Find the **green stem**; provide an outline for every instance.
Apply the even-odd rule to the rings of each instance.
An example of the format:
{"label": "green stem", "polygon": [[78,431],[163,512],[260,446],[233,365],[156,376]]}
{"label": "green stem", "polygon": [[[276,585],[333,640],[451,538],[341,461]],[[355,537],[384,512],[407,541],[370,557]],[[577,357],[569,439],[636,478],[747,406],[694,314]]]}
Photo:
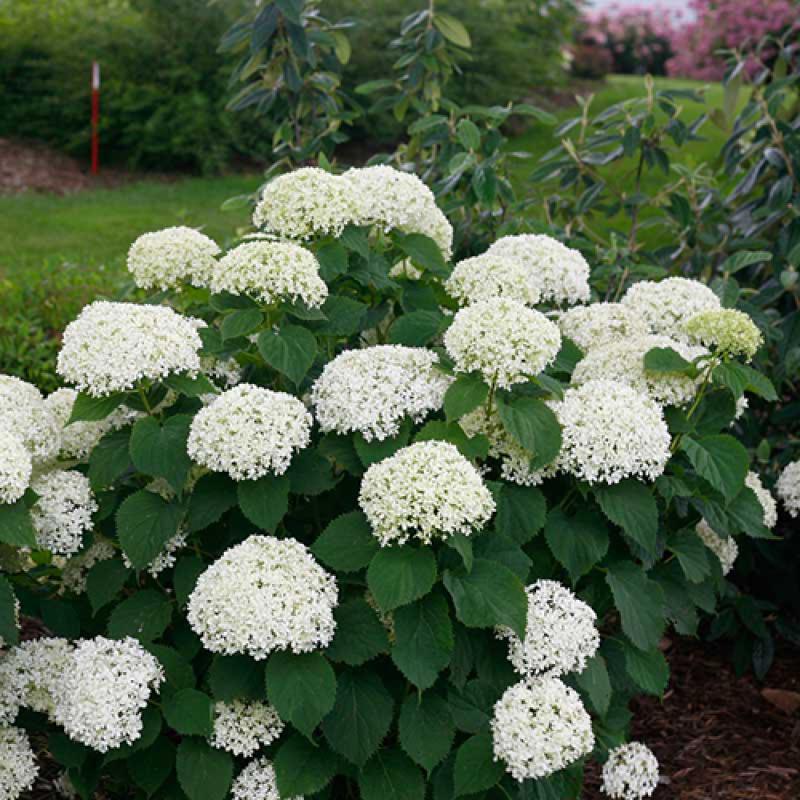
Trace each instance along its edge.
{"label": "green stem", "polygon": [[[717,361],[710,361],[704,373],[702,382],[693,402],[686,416],[687,421],[691,419],[693,415],[696,411],[706,392],[709,384],[712,371],[717,364]],[[671,454],[677,451],[683,434],[679,433],[675,438],[670,449]]]}
{"label": "green stem", "polygon": [[488,422],[491,416],[493,402],[497,386],[498,376],[496,373],[491,384],[487,398],[485,409],[485,417]]}

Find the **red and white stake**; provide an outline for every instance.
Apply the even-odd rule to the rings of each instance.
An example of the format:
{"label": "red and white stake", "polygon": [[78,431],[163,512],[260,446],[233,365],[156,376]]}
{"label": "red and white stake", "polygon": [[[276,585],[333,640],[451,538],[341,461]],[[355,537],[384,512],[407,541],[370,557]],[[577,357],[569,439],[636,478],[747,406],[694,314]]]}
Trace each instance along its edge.
{"label": "red and white stake", "polygon": [[91,138],[91,173],[96,176],[99,171],[99,136],[100,66],[98,62],[93,62],[92,66],[91,81],[91,127],[92,131]]}

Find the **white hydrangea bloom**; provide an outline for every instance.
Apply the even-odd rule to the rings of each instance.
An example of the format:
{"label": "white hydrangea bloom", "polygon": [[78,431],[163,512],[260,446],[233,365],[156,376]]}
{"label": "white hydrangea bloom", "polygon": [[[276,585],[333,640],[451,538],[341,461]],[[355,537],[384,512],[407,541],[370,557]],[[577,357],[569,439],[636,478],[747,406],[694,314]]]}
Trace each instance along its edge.
{"label": "white hydrangea bloom", "polygon": [[508,772],[519,782],[545,777],[564,768],[592,751],[594,744],[591,720],[577,693],[557,678],[539,678],[516,684],[507,689],[495,706],[491,725],[495,760],[504,760]]}
{"label": "white hydrangea bloom", "polygon": [[232,388],[241,382],[245,371],[233,357],[225,359],[218,359],[211,357],[201,357],[201,370],[218,386],[224,389]]}
{"label": "white hydrangea bloom", "polygon": [[14,503],[22,497],[29,485],[32,469],[32,461],[31,456],[20,437],[3,427],[0,420],[0,503]]}
{"label": "white hydrangea bloom", "polygon": [[260,747],[269,745],[279,737],[285,727],[277,712],[271,705],[256,701],[235,700],[231,703],[217,702],[215,706],[214,733],[210,743],[215,747],[226,750],[238,756],[251,757]]}
{"label": "white hydrangea bloom", "polygon": [[138,287],[145,289],[157,288],[162,289],[179,288],[183,282],[192,282],[201,286],[213,270],[220,248],[212,239],[196,230],[185,226],[174,226],[158,231],[146,233],[137,238],[128,250],[127,267]]}
{"label": "white hydrangea bloom", "polygon": [[32,787],[39,771],[27,734],[23,729],[7,726],[0,726],[0,800],[15,800],[24,792]]}
{"label": "white hydrangea bloom", "polygon": [[309,445],[312,418],[301,401],[286,393],[276,392],[245,383],[224,392],[210,405],[200,410],[192,421],[187,446],[188,455],[198,463],[216,472],[226,472],[235,480],[255,479],[270,473],[283,474],[289,466],[294,453]]}
{"label": "white hydrangea bloom", "polygon": [[92,516],[98,509],[88,478],[77,471],[56,470],[36,475],[31,482],[31,488],[39,497],[31,509],[31,516],[36,535],[37,544],[40,549],[46,549],[58,555],[69,556],[77,553],[81,548],[84,534],[92,528]]}
{"label": "white hydrangea bloom", "polygon": [[680,341],[689,341],[684,326],[692,317],[702,311],[720,309],[721,305],[720,300],[709,287],[699,281],[678,277],[674,277],[659,281],[642,281],[635,284],[628,289],[620,302],[625,305],[639,312],[647,321],[650,328],[653,333],[669,336]]}
{"label": "white hydrangea bloom", "polygon": [[659,766],[658,761],[650,749],[642,743],[633,741],[619,746],[611,750],[602,771],[603,785],[603,792],[615,800],[639,800],[651,796],[656,790],[659,779]]}
{"label": "white hydrangea bloom", "polygon": [[[156,577],[163,571],[172,567],[176,562],[178,553],[186,546],[187,540],[187,535],[186,531],[182,530],[166,542],[161,552],[147,565],[146,570],[152,577]],[[134,567],[129,559],[127,554],[123,553],[123,561],[125,566],[130,569]]]}
{"label": "white hydrangea bloom", "polygon": [[457,263],[445,284],[448,294],[463,305],[502,296],[530,306],[536,305],[541,297],[540,283],[536,275],[523,263],[519,260],[488,252],[481,255],[465,259]]}
{"label": "white hydrangea bloom", "polygon": [[58,356],[57,369],[61,376],[80,390],[97,397],[133,389],[140,380],[160,380],[173,373],[196,374],[200,367],[198,352],[202,345],[197,329],[197,321],[184,317],[167,307],[98,301],[85,307],[76,320],[69,324],[64,333],[62,349]]}
{"label": "white hydrangea bloom", "polygon": [[563,400],[556,405],[556,413],[562,426],[562,449],[558,460],[561,469],[591,483],[602,482],[613,484],[627,477],[635,477],[653,481],[662,474],[670,455],[670,435],[660,406],[648,396],[627,385],[613,381],[588,381],[580,387],[567,389]]}
{"label": "white hydrangea bloom", "polygon": [[459,425],[468,436],[485,435],[489,441],[489,456],[500,460],[501,475],[506,480],[525,486],[536,486],[556,474],[558,467],[558,459],[541,468],[532,470],[530,465],[534,455],[523,448],[505,429],[495,409],[487,417],[485,408],[479,407],[465,415],[459,421]]}
{"label": "white hydrangea bloom", "polygon": [[569,589],[552,580],[540,580],[526,588],[528,602],[526,634],[523,642],[511,628],[503,626],[496,631],[499,637],[509,642],[509,659],[518,673],[525,677],[532,677],[545,675],[554,677],[571,672],[581,672],[597,650],[601,641],[596,626],[597,616],[593,609],[574,595]]}
{"label": "white hydrangea bloom", "polygon": [[541,299],[559,304],[573,304],[588,301],[590,297],[589,276],[590,268],[582,254],[577,250],[570,248],[553,238],[545,235],[524,234],[503,237],[497,240],[488,250],[489,254],[508,257],[519,261],[533,274],[540,286]]}
{"label": "white hydrangea bloom", "polygon": [[407,416],[420,423],[428,414],[441,408],[444,396],[452,380],[436,368],[439,360],[436,354],[428,350],[397,345],[378,345],[366,349],[345,351],[328,363],[311,389],[311,399],[317,419],[323,432],[334,431],[343,434],[359,431],[368,441],[374,439],[382,440],[397,434],[401,423]]}
{"label": "white hydrangea bloom", "polygon": [[733,309],[720,309],[700,312],[689,319],[685,326],[685,331],[691,340],[698,342],[721,353],[734,357],[740,357],[749,362],[756,353],[764,340],[760,330],[746,313]]}
{"label": "white hydrangea bloom", "polygon": [[253,535],[240,544],[228,550],[200,576],[188,602],[188,621],[209,651],[226,654],[245,653],[258,660],[266,659],[272,651],[290,649],[297,654],[328,646],[335,632],[333,609],[337,604],[338,592],[335,579],[318,564],[306,547],[296,540]]}
{"label": "white hydrangea bloom", "polygon": [[635,309],[617,302],[600,302],[595,304],[574,307],[560,314],[557,320],[563,336],[573,341],[585,353],[589,353],[593,349],[633,339],[640,339],[649,333],[649,327],[645,317]]}
{"label": "white hydrangea bloom", "polygon": [[665,336],[646,335],[639,337],[633,337],[601,347],[593,348],[576,366],[572,376],[572,384],[579,385],[594,380],[609,380],[621,382],[649,395],[661,405],[683,406],[691,402],[697,393],[702,378],[692,378],[679,373],[663,372],[652,372],[645,369],[644,362],[645,355],[653,348],[671,348],[688,361],[707,354],[705,348],[688,345]]}
{"label": "white hydrangea bloom", "polygon": [[106,540],[97,540],[83,552],[68,559],[62,568],[61,577],[62,586],[60,592],[69,591],[77,594],[81,594],[86,591],[86,580],[88,571],[97,563],[113,558],[115,554],[114,546]]}
{"label": "white hydrangea bloom", "polygon": [[726,576],[732,569],[739,552],[738,546],[733,537],[729,536],[724,538],[715,532],[705,520],[701,520],[697,525],[695,530],[705,545],[710,550],[716,555],[720,562],[723,576]]}
{"label": "white hydrangea bloom", "polygon": [[61,443],[60,454],[63,458],[82,462],[86,461],[94,448],[104,435],[113,430],[119,430],[141,416],[140,412],[121,406],[104,419],[97,421],[79,421],[68,424],[78,394],[74,389],[63,387],[50,394],[45,400],[45,406],[61,429]]}
{"label": "white hydrangea bloom", "polygon": [[746,476],[745,483],[756,495],[763,510],[763,524],[769,529],[773,529],[777,523],[777,504],[769,490],[764,487],[758,475],[752,471]]}
{"label": "white hydrangea bloom", "polygon": [[800,516],[800,460],[789,463],[784,469],[780,475],[776,484],[776,492],[783,503],[787,512],[794,518]]}
{"label": "white hydrangea bloom", "polygon": [[254,211],[253,220],[255,226],[281,237],[302,240],[315,236],[340,235],[343,229],[356,218],[358,202],[350,182],[316,167],[304,167],[274,178],[266,185]]}
{"label": "white hydrangea bloom", "polygon": [[274,304],[284,300],[291,302],[302,300],[307,306],[316,308],[323,304],[328,294],[327,286],[319,274],[319,264],[312,252],[298,245],[285,242],[253,241],[239,245],[227,253],[218,263],[207,284],[214,293],[225,291],[235,295],[247,294],[269,304]]}
{"label": "white hydrangea bloom", "polygon": [[561,345],[561,336],[557,325],[539,312],[510,299],[496,298],[478,302],[459,310],[444,337],[445,348],[454,361],[457,372],[481,372],[488,383],[496,382],[499,387],[507,388],[538,374],[555,360]]}
{"label": "white hydrangea bloom", "polygon": [[495,510],[495,503],[479,472],[452,444],[439,441],[422,441],[403,448],[390,457],[370,466],[363,477],[359,497],[359,504],[366,515],[381,546],[403,543],[412,537],[426,543],[457,533],[468,535],[488,522]]}
{"label": "white hydrangea bloom", "polygon": [[[273,765],[267,758],[263,757],[252,761],[242,770],[234,781],[231,790],[232,800],[281,800],[281,796],[278,790],[276,777]],[[296,796],[287,800],[303,800],[303,796]]]}
{"label": "white hydrangea bloom", "polygon": [[10,375],[0,375],[0,428],[18,437],[29,452],[34,465],[48,463],[57,455],[60,447],[59,427],[52,415],[48,412],[41,392],[32,384]]}
{"label": "white hydrangea bloom", "polygon": [[112,640],[99,636],[94,639],[80,641],[75,648],[69,667],[65,670],[61,693],[57,700],[54,716],[69,737],[102,753],[126,743],[131,744],[141,736],[143,723],[141,714],[151,695],[164,680],[164,672],[156,658],[131,637],[120,640]]}

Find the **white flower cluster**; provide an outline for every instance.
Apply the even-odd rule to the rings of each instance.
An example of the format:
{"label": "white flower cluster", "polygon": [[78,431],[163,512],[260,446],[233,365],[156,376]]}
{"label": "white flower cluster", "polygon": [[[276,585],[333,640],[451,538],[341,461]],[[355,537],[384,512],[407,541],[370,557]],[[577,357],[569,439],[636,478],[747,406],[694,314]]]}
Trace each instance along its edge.
{"label": "white flower cluster", "polygon": [[646,320],[637,310],[617,302],[601,302],[588,305],[576,306],[560,314],[557,320],[563,336],[573,341],[585,354],[596,348],[614,344],[631,339],[638,339],[649,334],[649,327]]}
{"label": "white flower cluster", "polygon": [[724,538],[715,532],[705,520],[701,520],[696,527],[696,532],[705,545],[710,550],[716,555],[720,562],[723,576],[727,575],[732,569],[739,552],[738,546],[732,535]]}
{"label": "white flower cluster", "polygon": [[576,365],[571,381],[577,385],[593,380],[609,380],[621,382],[649,395],[660,404],[680,406],[690,403],[697,393],[700,380],[675,372],[654,372],[646,370],[644,364],[645,355],[653,348],[671,348],[689,362],[708,353],[704,348],[693,346],[659,335],[645,335],[626,339],[605,346],[594,348]]}
{"label": "white flower cluster", "polygon": [[[278,790],[276,777],[273,765],[266,757],[252,760],[239,774],[233,783],[231,793],[233,800],[281,800],[281,796]],[[297,796],[286,800],[303,800],[303,796]]]}
{"label": "white flower cluster", "polygon": [[562,448],[558,461],[564,471],[591,483],[602,482],[613,484],[627,477],[636,477],[653,481],[662,474],[670,455],[670,435],[660,406],[646,395],[624,384],[614,381],[596,380],[567,390],[562,401],[557,404],[556,413],[562,426]]}
{"label": "white flower cluster", "polygon": [[420,423],[428,414],[441,408],[444,395],[452,380],[436,368],[439,359],[435,353],[424,349],[392,345],[378,345],[366,349],[345,351],[328,363],[311,389],[311,401],[322,430],[346,434],[357,431],[367,440],[377,439],[382,440],[397,434],[401,423],[407,416]]}
{"label": "white flower cluster", "polygon": [[572,304],[589,301],[590,296],[589,277],[590,267],[581,253],[546,235],[523,234],[499,238],[488,250],[488,254],[507,257],[520,261],[533,275],[540,287],[541,299],[559,304]]}
{"label": "white flower cluster", "polygon": [[215,242],[195,229],[184,226],[174,226],[159,231],[142,234],[131,246],[127,258],[127,266],[137,286],[144,289],[156,288],[161,289],[179,288],[182,283],[189,282],[202,286],[214,268],[220,249]]}
{"label": "white flower cluster", "polygon": [[68,667],[64,672],[61,688],[62,697],[57,698],[54,714],[55,721],[61,725],[69,737],[102,753],[126,743],[134,743],[141,734],[143,724],[141,714],[151,695],[164,680],[163,670],[158,661],[134,639],[112,640],[102,637],[80,641],[76,646]]}
{"label": "white flower cluster", "polygon": [[537,305],[541,297],[541,287],[536,275],[522,261],[512,258],[488,252],[481,255],[465,259],[457,263],[445,284],[445,288],[450,296],[463,305],[498,297],[506,297],[529,306]]}
{"label": "white flower cluster", "polygon": [[307,446],[310,440],[312,419],[302,402],[291,395],[243,383],[223,393],[210,405],[200,410],[193,419],[187,444],[188,455],[198,463],[216,472],[227,472],[235,481],[255,479],[270,473],[283,474],[289,466],[294,452]]}
{"label": "white flower cluster", "polygon": [[495,503],[476,468],[451,444],[439,441],[422,441],[403,448],[390,457],[370,466],[363,477],[359,497],[359,504],[366,515],[381,546],[403,543],[412,537],[426,543],[457,533],[468,535],[488,522],[495,510]]}
{"label": "white flower cluster", "polygon": [[231,703],[219,702],[215,705],[214,731],[211,742],[214,747],[226,750],[238,756],[250,757],[262,746],[267,746],[277,739],[283,731],[284,725],[277,712],[273,707],[263,702],[235,700]]}
{"label": "white flower cluster", "polygon": [[0,726],[0,800],[16,800],[22,793],[31,788],[39,772],[27,733],[21,729],[8,726]]}
{"label": "white flower cluster", "polygon": [[696,341],[720,353],[735,357],[741,357],[748,361],[752,359],[763,342],[763,336],[760,330],[746,313],[732,309],[720,309],[700,312],[689,319],[685,326],[685,330],[691,340]]}
{"label": "white flower cluster", "polygon": [[99,509],[87,477],[77,471],[56,469],[36,476],[31,483],[31,488],[39,497],[31,509],[31,518],[35,530],[38,547],[59,555],[68,556],[75,554],[82,548],[83,535],[92,528],[92,515]]}
{"label": "white flower cluster", "polygon": [[29,484],[32,471],[32,459],[21,438],[0,426],[0,503],[13,503],[19,500],[24,494]]}
{"label": "white flower cluster", "polygon": [[637,311],[646,319],[651,332],[671,337],[676,340],[688,341],[684,325],[695,315],[703,311],[720,309],[721,305],[720,300],[709,287],[699,281],[677,277],[673,277],[660,281],[643,281],[635,284],[628,289],[621,301],[624,305]]}
{"label": "white flower cluster", "polygon": [[68,424],[78,393],[73,389],[64,387],[59,389],[47,396],[45,400],[45,407],[55,420],[61,431],[61,439],[60,454],[62,458],[83,462],[87,460],[93,449],[106,433],[123,428],[142,414],[123,406],[119,407],[103,420],[95,421],[79,421]]}
{"label": "white flower cluster", "polygon": [[619,746],[611,750],[602,771],[603,785],[603,792],[615,800],[641,800],[652,795],[656,790],[659,779],[659,765],[655,756],[649,748],[642,743],[633,741]]}
{"label": "white flower cluster", "polygon": [[308,307],[316,308],[323,304],[328,294],[327,286],[319,274],[319,264],[312,252],[298,245],[284,242],[252,241],[240,245],[229,251],[218,263],[207,284],[214,293],[226,291],[234,295],[248,294],[270,305],[282,301],[294,302],[301,299]]}
{"label": "white flower cluster", "polygon": [[555,677],[572,672],[581,672],[597,650],[601,641],[596,626],[597,615],[590,606],[577,598],[569,589],[552,580],[540,580],[526,588],[528,602],[526,632],[523,642],[512,629],[504,626],[497,629],[497,635],[509,643],[509,659],[518,673],[525,677],[549,676]]}
{"label": "white flower cluster", "polygon": [[518,683],[508,688],[495,705],[491,725],[495,760],[504,760],[508,772],[518,781],[542,778],[562,769],[592,751],[594,744],[591,720],[577,693],[557,678],[544,677]]}
{"label": "white flower cluster", "polygon": [[201,368],[204,374],[211,378],[216,385],[224,389],[231,388],[240,383],[243,377],[244,371],[235,358],[218,359],[211,357],[201,357]]}
{"label": "white flower cluster", "polygon": [[510,299],[494,298],[469,305],[458,312],[444,336],[445,348],[454,361],[457,372],[481,372],[489,384],[495,383],[502,388],[508,388],[538,374],[555,360],[561,345],[561,336],[557,325],[539,312]]}
{"label": "white flower cluster", "polygon": [[[37,388],[31,384],[10,375],[0,375],[0,429],[19,438],[27,450],[34,465],[47,463],[57,455],[60,447],[60,439],[58,425],[46,408],[43,396]],[[19,463],[19,459],[12,459],[9,463]]]}
{"label": "white flower cluster", "polygon": [[188,602],[188,621],[209,651],[228,654],[244,653],[263,661],[272,651],[290,649],[297,654],[328,646],[336,628],[332,610],[337,604],[338,593],[335,579],[318,564],[305,546],[292,538],[280,539],[258,535],[253,535],[240,544],[228,550],[200,576]]}
{"label": "white flower cluster", "polygon": [[160,380],[173,373],[196,374],[200,367],[198,352],[202,345],[197,329],[197,322],[184,317],[167,307],[98,301],[85,307],[76,320],[69,324],[64,332],[63,345],[58,357],[57,370],[63,378],[94,397],[98,397],[131,389],[141,380]]}
{"label": "white flower cluster", "polygon": [[758,475],[752,471],[746,476],[745,485],[751,489],[755,494],[761,505],[763,510],[763,523],[766,528],[773,529],[777,523],[777,504],[769,490],[764,487]]}
{"label": "white flower cluster", "polygon": [[787,512],[794,518],[800,516],[800,460],[789,463],[784,469],[780,475],[776,484],[776,491],[779,497],[782,501]]}
{"label": "white flower cluster", "polygon": [[67,560],[62,569],[61,575],[62,587],[61,592],[68,591],[77,594],[81,594],[86,591],[86,579],[88,571],[97,563],[113,558],[115,554],[114,546],[109,542],[104,540],[96,540],[83,552]]}

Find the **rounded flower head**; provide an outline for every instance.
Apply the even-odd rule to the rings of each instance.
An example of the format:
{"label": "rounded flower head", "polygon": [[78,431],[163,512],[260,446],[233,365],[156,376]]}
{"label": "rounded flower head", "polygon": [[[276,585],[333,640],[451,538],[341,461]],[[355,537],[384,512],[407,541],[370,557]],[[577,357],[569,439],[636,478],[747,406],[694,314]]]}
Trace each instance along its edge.
{"label": "rounded flower head", "polygon": [[794,519],[800,515],[800,461],[794,461],[786,466],[779,477],[775,487],[778,495],[787,511]]}
{"label": "rounded flower head", "polygon": [[259,478],[269,473],[280,475],[286,471],[295,451],[303,449],[309,444],[312,418],[300,401],[289,394],[272,391],[245,383],[224,392],[210,405],[200,410],[192,421],[187,446],[188,455],[198,463],[216,472],[226,472],[235,480],[247,480]]}
{"label": "rounded flower head", "polygon": [[758,475],[752,471],[746,476],[745,483],[755,494],[763,510],[763,523],[766,528],[770,529],[774,528],[777,522],[777,505],[775,500],[769,490],[764,487]]}
{"label": "rounded flower head", "polygon": [[502,297],[475,303],[459,311],[445,334],[444,343],[448,353],[453,358],[457,372],[480,371],[488,383],[495,383],[502,388],[508,388],[538,374],[554,361],[562,343],[559,328],[542,314],[515,301]]}
{"label": "rounded flower head", "polygon": [[619,303],[601,302],[590,305],[574,307],[561,314],[557,320],[563,336],[573,341],[585,354],[594,349],[633,339],[640,339],[649,333],[649,327],[644,317],[637,310]]}
{"label": "rounded flower head", "polygon": [[28,487],[32,470],[32,462],[30,453],[25,447],[20,437],[0,426],[0,503],[14,503],[22,497]]}
{"label": "rounded flower head", "polygon": [[731,309],[719,309],[703,311],[691,317],[685,324],[685,331],[691,340],[698,342],[722,354],[734,357],[740,357],[747,361],[751,360],[763,342],[763,337],[761,332],[748,315],[740,311]]}
{"label": "rounded flower head", "polygon": [[519,782],[545,777],[564,768],[592,751],[594,744],[591,720],[577,693],[557,678],[539,678],[516,684],[507,689],[495,706],[491,726],[495,759],[504,760],[508,772]]}
{"label": "rounded flower head", "polygon": [[526,634],[523,642],[511,628],[504,627],[498,628],[498,635],[509,642],[509,659],[518,673],[524,677],[547,676],[555,677],[571,672],[581,672],[599,647],[600,640],[596,625],[596,615],[593,609],[574,595],[569,589],[552,580],[540,580],[527,588],[528,604]]}
{"label": "rounded flower head", "polygon": [[28,451],[34,465],[47,463],[57,456],[60,446],[59,426],[46,408],[43,397],[39,390],[33,385],[13,376],[0,375],[0,428],[17,437]]}
{"label": "rounded flower head", "polygon": [[39,497],[31,509],[31,517],[36,534],[37,546],[63,556],[73,555],[81,549],[84,534],[92,528],[92,516],[98,509],[88,478],[76,471],[55,470],[36,476],[31,483],[31,488]]}
{"label": "rounded flower head", "polygon": [[196,230],[185,226],[176,226],[142,235],[131,245],[126,264],[137,286],[144,289],[158,288],[163,289],[178,288],[182,283],[201,281],[213,270],[220,248],[213,240]]}
{"label": "rounded flower head", "polygon": [[133,744],[141,735],[143,723],[141,714],[151,695],[164,680],[164,673],[156,658],[143,648],[139,642],[129,637],[118,641],[98,637],[77,643],[70,665],[64,672],[60,696],[57,700],[54,717],[70,738],[103,753],[124,744]]}
{"label": "rounded flower head", "polygon": [[141,380],[160,380],[173,373],[187,373],[194,375],[200,368],[198,352],[202,345],[195,320],[184,317],[167,307],[98,301],[84,308],[78,318],[67,326],[57,364],[59,374],[79,389],[95,397],[131,390]]}
{"label": "rounded flower head", "polygon": [[499,238],[489,249],[488,254],[508,257],[520,261],[528,270],[532,272],[540,287],[542,300],[562,304],[572,304],[588,301],[590,297],[589,276],[590,271],[589,266],[582,254],[577,250],[570,248],[553,238],[545,235],[523,234]]}
{"label": "rounded flower head", "polygon": [[498,297],[505,297],[530,306],[536,305],[541,297],[540,283],[536,275],[520,260],[488,252],[481,255],[463,260],[457,263],[445,284],[448,294],[462,305]]}
{"label": "rounded flower head", "polygon": [[710,550],[716,555],[720,562],[723,576],[727,575],[732,569],[739,552],[738,546],[733,537],[729,536],[724,538],[715,532],[705,520],[701,520],[696,527],[696,532],[705,545]]}
{"label": "rounded flower head", "polygon": [[[267,758],[263,757],[252,761],[241,771],[233,783],[231,793],[233,800],[281,800],[281,796],[278,790],[276,774],[271,762]],[[303,800],[303,796],[296,796],[288,800]]]}
{"label": "rounded flower head", "polygon": [[266,185],[254,211],[253,219],[254,225],[268,232],[287,239],[305,240],[314,236],[338,235],[356,216],[357,199],[354,195],[350,183],[319,168],[305,167],[275,178]]}
{"label": "rounded flower head", "polygon": [[556,413],[562,426],[562,449],[558,461],[562,470],[591,483],[602,482],[613,484],[627,477],[635,477],[653,481],[662,474],[670,455],[670,435],[661,409],[658,404],[646,395],[622,383],[598,380],[588,382],[580,387],[567,390],[562,401],[556,407]]}
{"label": "rounded flower head", "polygon": [[468,535],[488,522],[495,510],[495,503],[476,468],[451,444],[438,441],[422,441],[403,448],[388,458],[369,467],[362,480],[359,502],[382,546],[404,542],[413,537],[425,543],[457,533]]}
{"label": "rounded flower head", "polygon": [[250,757],[262,746],[267,746],[278,738],[284,730],[284,724],[273,707],[263,702],[235,700],[231,703],[217,702],[215,708],[214,732],[210,743],[215,747],[226,750],[238,756]]}
{"label": "rounded flower head", "polygon": [[653,794],[658,784],[659,776],[659,767],[657,759],[650,749],[640,742],[631,742],[619,746],[610,751],[602,772],[604,793],[615,800],[640,800]]}
{"label": "rounded flower head", "polygon": [[668,337],[655,335],[646,335],[627,339],[592,349],[576,366],[572,376],[572,384],[579,385],[594,380],[611,380],[626,384],[649,396],[662,405],[682,406],[692,402],[698,390],[700,378],[692,378],[680,373],[652,372],[645,369],[644,360],[647,352],[655,348],[671,348],[689,362],[707,353],[706,349],[678,342]]}
{"label": "rounded flower head", "polygon": [[326,365],[311,391],[311,401],[322,430],[346,434],[358,431],[368,440],[377,439],[381,440],[396,435],[403,420],[408,417],[419,423],[431,412],[441,408],[444,395],[452,380],[435,368],[439,357],[429,350],[393,345],[380,345],[364,349],[343,352]]}
{"label": "rounded flower head", "polygon": [[235,295],[246,294],[270,304],[285,300],[291,302],[302,300],[308,307],[320,307],[328,296],[327,286],[319,275],[319,264],[315,256],[308,250],[298,245],[284,242],[252,241],[240,245],[231,250],[218,262],[207,284],[214,293],[226,291]]}
{"label": "rounded flower head", "polygon": [[629,288],[621,300],[622,304],[639,312],[646,320],[652,332],[668,336],[681,341],[688,340],[684,325],[694,316],[703,311],[721,309],[720,300],[709,287],[698,281],[678,277],[674,277],[659,281],[643,281],[635,284]]}
{"label": "rounded flower head", "polygon": [[22,729],[9,726],[0,726],[0,800],[15,800],[32,787],[39,770],[26,732]]}
{"label": "rounded flower head", "polygon": [[228,550],[200,576],[188,603],[188,621],[209,651],[226,654],[243,653],[261,661],[275,650],[291,650],[296,653],[308,652],[329,645],[335,630],[333,610],[337,603],[337,589],[335,579],[319,566],[306,547],[292,538],[280,539],[258,535],[253,535],[240,544]]}

